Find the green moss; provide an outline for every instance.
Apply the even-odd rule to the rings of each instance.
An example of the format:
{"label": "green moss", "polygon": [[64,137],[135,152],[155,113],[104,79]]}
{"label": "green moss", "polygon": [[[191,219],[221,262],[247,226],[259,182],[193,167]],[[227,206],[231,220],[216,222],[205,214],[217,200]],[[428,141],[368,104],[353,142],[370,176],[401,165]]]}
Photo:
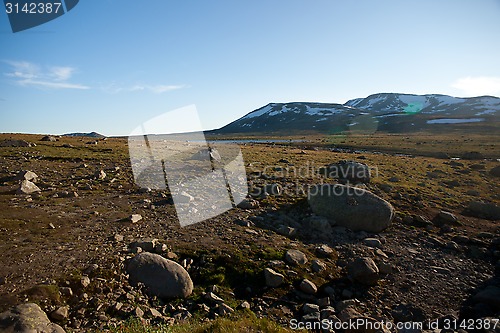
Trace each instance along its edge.
{"label": "green moss", "polygon": [[26,296],[30,302],[40,303],[41,302],[47,302],[50,304],[60,304],[61,296],[57,285],[37,285],[25,291]]}
{"label": "green moss", "polygon": [[258,318],[253,314],[248,312],[244,312],[225,318],[221,318],[205,323],[193,320],[187,322],[183,324],[170,326],[161,325],[157,326],[147,326],[143,324],[137,319],[129,319],[117,328],[110,330],[114,333],[203,333],[238,333],[242,332],[257,333],[283,333],[292,332],[292,330],[285,328],[274,322],[265,318]]}

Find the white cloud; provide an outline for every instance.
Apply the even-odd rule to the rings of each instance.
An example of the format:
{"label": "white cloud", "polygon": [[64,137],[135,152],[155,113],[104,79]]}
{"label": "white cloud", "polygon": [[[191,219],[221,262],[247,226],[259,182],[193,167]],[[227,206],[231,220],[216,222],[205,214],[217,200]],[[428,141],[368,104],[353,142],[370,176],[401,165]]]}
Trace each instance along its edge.
{"label": "white cloud", "polygon": [[158,94],[164,93],[170,91],[181,89],[186,87],[186,85],[151,85],[137,84],[133,86],[129,87],[122,87],[118,86],[114,83],[107,86],[103,87],[103,90],[110,93],[130,92],[143,91],[147,91],[152,92]]}
{"label": "white cloud", "polygon": [[69,82],[68,81],[72,76],[76,69],[68,66],[54,66],[47,69],[43,70],[36,64],[24,61],[4,61],[12,67],[10,72],[4,74],[8,77],[13,78],[16,83],[22,86],[28,86],[41,88],[60,89],[89,89],[89,87],[81,84],[77,84]]}
{"label": "white cloud", "polygon": [[21,80],[17,83],[23,86],[36,86],[45,88],[62,89],[89,89],[89,87],[84,85],[68,83],[69,82],[59,82],[41,81],[29,79],[25,79],[27,80]]}
{"label": "white cloud", "polygon": [[65,81],[69,79],[72,75],[75,70],[74,68],[70,67],[52,67],[51,70],[51,75],[55,80],[60,81]]}
{"label": "white cloud", "polygon": [[184,85],[157,85],[155,86],[148,86],[147,89],[148,89],[155,93],[162,93],[170,91],[175,90],[181,89],[185,87]]}
{"label": "white cloud", "polygon": [[496,96],[500,96],[500,77],[481,77],[467,77],[461,78],[455,81],[451,86],[462,91],[465,95],[470,96],[492,95]]}

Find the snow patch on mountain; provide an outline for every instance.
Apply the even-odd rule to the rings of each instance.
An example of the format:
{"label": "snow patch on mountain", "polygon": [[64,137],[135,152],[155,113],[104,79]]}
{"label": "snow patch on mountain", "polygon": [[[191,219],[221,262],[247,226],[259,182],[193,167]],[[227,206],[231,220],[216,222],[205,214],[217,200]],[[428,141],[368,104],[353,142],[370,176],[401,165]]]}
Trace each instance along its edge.
{"label": "snow patch on mountain", "polygon": [[442,119],[437,119],[429,120],[428,119],[427,124],[451,124],[468,123],[481,122],[485,120],[484,118],[476,118],[460,119],[444,118]]}

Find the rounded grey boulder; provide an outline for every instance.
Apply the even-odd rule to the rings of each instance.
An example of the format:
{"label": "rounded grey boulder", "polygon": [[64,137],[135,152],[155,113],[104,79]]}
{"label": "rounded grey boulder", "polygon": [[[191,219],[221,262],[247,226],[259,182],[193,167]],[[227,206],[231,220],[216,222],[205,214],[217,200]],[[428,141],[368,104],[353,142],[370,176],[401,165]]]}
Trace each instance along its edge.
{"label": "rounded grey boulder", "polygon": [[129,261],[127,267],[130,283],[134,285],[140,282],[144,283],[151,294],[155,295],[161,298],[184,298],[190,295],[193,290],[193,283],[187,271],[182,266],[171,260],[166,259],[159,255],[146,252],[137,255]]}
{"label": "rounded grey boulder", "polygon": [[334,185],[330,184],[312,186],[309,191],[308,196],[309,203],[312,210],[315,214],[326,217],[335,221],[336,225],[345,227],[355,231],[363,231],[377,233],[383,230],[389,226],[395,214],[394,209],[390,203],[367,190],[362,189],[339,184]]}
{"label": "rounded grey boulder", "polygon": [[3,332],[30,333],[34,332],[47,333],[65,333],[65,331],[58,325],[51,322],[44,311],[36,304],[32,303],[27,303],[19,305],[8,311],[0,313],[0,331]]}

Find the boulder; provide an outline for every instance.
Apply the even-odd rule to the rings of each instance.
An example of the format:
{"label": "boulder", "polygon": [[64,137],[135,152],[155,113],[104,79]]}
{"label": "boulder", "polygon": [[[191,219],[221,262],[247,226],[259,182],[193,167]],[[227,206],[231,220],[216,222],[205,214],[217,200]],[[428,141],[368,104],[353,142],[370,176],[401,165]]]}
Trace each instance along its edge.
{"label": "boulder", "polygon": [[307,279],[305,279],[300,283],[299,287],[301,291],[307,294],[312,295],[316,294],[317,290],[317,286],[314,283]]}
{"label": "boulder", "polygon": [[20,186],[18,190],[17,189],[17,194],[30,194],[41,191],[35,184],[30,181],[26,180],[25,180],[23,181],[22,181]]}
{"label": "boulder", "polygon": [[5,140],[1,142],[0,143],[0,147],[28,147],[37,146],[24,140]]}
{"label": "boulder", "polygon": [[472,300],[476,303],[483,303],[495,309],[499,309],[500,311],[500,288],[492,285],[490,285],[473,296]]}
{"label": "boulder", "polygon": [[52,142],[56,142],[58,140],[55,137],[51,136],[45,136],[41,138],[40,141]]}
{"label": "boulder", "polygon": [[370,170],[369,166],[363,163],[352,161],[343,160],[337,163],[331,164],[324,168],[323,171],[327,177],[337,179],[344,181],[356,183],[369,183],[370,179]]}
{"label": "boulder", "polygon": [[274,287],[278,287],[282,284],[284,283],[284,275],[279,273],[275,271],[270,268],[266,268],[264,271],[265,280],[266,282],[266,286],[274,288]]}
{"label": "boulder", "polygon": [[291,249],[286,252],[285,257],[285,261],[289,264],[297,266],[307,264],[308,260],[305,254],[299,250],[295,250]]}
{"label": "boulder", "polygon": [[434,222],[437,226],[441,226],[445,224],[448,224],[457,226],[461,225],[457,218],[453,213],[441,210],[434,220]]}
{"label": "boulder", "polygon": [[394,216],[395,212],[391,204],[378,196],[366,190],[339,184],[333,185],[327,184],[312,186],[308,194],[309,203],[313,212],[318,215],[326,217],[335,221],[336,225],[348,228],[355,231],[363,231],[377,233],[383,230],[389,226]]}
{"label": "boulder", "polygon": [[184,298],[189,296],[193,290],[193,283],[187,271],[182,266],[171,260],[166,259],[159,255],[146,252],[137,255],[128,262],[127,270],[131,284],[135,285],[140,282],[144,283],[148,289],[150,293],[161,298]]}
{"label": "boulder", "polygon": [[364,257],[362,258],[358,258],[348,265],[348,269],[349,275],[353,280],[362,284],[369,285],[375,285],[379,278],[379,270],[376,264],[371,258]]}
{"label": "boulder", "polygon": [[58,325],[51,322],[44,311],[36,304],[32,303],[27,303],[16,306],[12,309],[2,313],[0,313],[0,332],[30,333],[34,332],[47,333],[65,333],[65,331]]}
{"label": "boulder", "polygon": [[500,207],[493,203],[487,203],[479,201],[473,201],[469,203],[467,208],[467,212],[474,217],[483,218],[491,220],[500,220]]}
{"label": "boulder", "polygon": [[500,177],[500,165],[497,166],[493,168],[489,171],[490,175],[491,175],[495,177]]}
{"label": "boulder", "polygon": [[470,151],[472,152],[467,152],[462,155],[461,158],[465,160],[479,160],[484,159],[484,155],[482,153],[475,151]]}

